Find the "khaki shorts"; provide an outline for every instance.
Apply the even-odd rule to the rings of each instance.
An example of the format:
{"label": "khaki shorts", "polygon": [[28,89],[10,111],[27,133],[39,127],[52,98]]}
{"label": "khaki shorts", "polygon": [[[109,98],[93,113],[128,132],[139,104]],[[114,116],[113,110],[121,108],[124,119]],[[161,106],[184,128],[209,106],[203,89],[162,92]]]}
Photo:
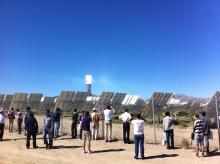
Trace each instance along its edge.
{"label": "khaki shorts", "polygon": [[83,131],[82,133],[84,140],[85,141],[89,141],[90,143],[91,139],[91,132],[87,131]]}

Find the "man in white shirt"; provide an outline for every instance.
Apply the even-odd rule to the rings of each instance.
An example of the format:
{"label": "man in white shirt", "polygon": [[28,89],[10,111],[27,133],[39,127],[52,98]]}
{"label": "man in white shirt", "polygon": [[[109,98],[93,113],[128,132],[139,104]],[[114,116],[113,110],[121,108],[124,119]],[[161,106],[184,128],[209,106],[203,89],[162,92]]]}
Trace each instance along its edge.
{"label": "man in white shirt", "polygon": [[139,145],[140,147],[141,159],[142,159],[146,158],[144,156],[144,129],[145,123],[143,119],[141,119],[141,114],[137,114],[137,118],[130,123],[133,125],[134,129],[134,138],[135,150],[135,154],[134,158],[137,159],[138,159],[139,151]]}
{"label": "man in white shirt", "polygon": [[112,114],[116,112],[115,111],[113,107],[109,106],[106,107],[108,108],[104,110],[105,124],[105,136],[106,142],[111,142],[112,140]]}
{"label": "man in white shirt", "polygon": [[0,108],[0,141],[2,141],[4,133],[4,130],[5,122],[7,118],[7,117],[4,113],[2,108]]}
{"label": "man in white shirt", "polygon": [[128,108],[126,108],[124,113],[120,116],[119,115],[119,120],[120,118],[123,122],[123,135],[124,143],[126,143],[130,144],[130,124],[131,116],[129,112],[128,114]]}

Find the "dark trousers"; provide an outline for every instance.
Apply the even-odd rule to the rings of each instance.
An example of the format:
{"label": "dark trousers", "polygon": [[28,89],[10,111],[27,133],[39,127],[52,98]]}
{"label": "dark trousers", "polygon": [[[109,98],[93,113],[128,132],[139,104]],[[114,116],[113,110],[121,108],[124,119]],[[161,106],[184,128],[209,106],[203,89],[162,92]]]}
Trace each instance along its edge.
{"label": "dark trousers", "polygon": [[130,143],[130,124],[128,122],[124,122],[126,123],[123,123],[123,135],[124,143]]}
{"label": "dark trousers", "polygon": [[33,148],[36,148],[36,133],[31,133],[27,132],[26,146],[28,149],[30,146],[30,142],[32,136],[33,142]]}
{"label": "dark trousers", "polygon": [[80,139],[82,139],[82,134],[83,130],[81,128],[80,130]]}
{"label": "dark trousers", "polygon": [[76,139],[77,135],[77,123],[72,123],[71,129],[72,135],[72,139]]}
{"label": "dark trousers", "polygon": [[169,130],[165,131],[166,133],[167,149],[174,148],[174,131],[172,130]]}
{"label": "dark trousers", "polygon": [[0,124],[0,140],[4,139],[3,138],[4,132],[4,124]]}
{"label": "dark trousers", "polygon": [[21,134],[22,126],[23,119],[22,121],[22,119],[18,119],[17,121],[18,125],[18,133]]}
{"label": "dark trousers", "polygon": [[140,135],[134,135],[134,139],[135,149],[135,158],[138,158],[139,152],[139,146],[140,148],[141,158],[144,158],[144,134]]}
{"label": "dark trousers", "polygon": [[44,139],[44,143],[46,146],[46,148],[51,148],[53,145],[53,131],[50,131],[46,129],[44,129],[44,133],[43,137]]}

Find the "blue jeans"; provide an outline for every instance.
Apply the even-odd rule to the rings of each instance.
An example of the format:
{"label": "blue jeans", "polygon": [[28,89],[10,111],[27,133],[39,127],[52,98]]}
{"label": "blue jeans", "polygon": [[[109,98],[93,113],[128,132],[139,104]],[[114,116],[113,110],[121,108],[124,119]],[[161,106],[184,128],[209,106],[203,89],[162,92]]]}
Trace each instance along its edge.
{"label": "blue jeans", "polygon": [[173,129],[171,130],[169,130],[165,131],[166,135],[167,149],[174,148],[174,133]]}
{"label": "blue jeans", "polygon": [[140,145],[140,149],[141,157],[144,158],[144,134],[140,134],[142,135],[134,135],[135,150],[135,157],[138,158],[139,152],[139,147]]}
{"label": "blue jeans", "polygon": [[58,137],[59,135],[60,122],[55,122],[54,125],[54,137]]}
{"label": "blue jeans", "polygon": [[53,134],[54,136],[53,132],[54,134],[53,130],[49,130],[45,128],[44,131],[43,137],[44,139],[44,144],[46,144],[46,147],[51,146],[53,146]]}

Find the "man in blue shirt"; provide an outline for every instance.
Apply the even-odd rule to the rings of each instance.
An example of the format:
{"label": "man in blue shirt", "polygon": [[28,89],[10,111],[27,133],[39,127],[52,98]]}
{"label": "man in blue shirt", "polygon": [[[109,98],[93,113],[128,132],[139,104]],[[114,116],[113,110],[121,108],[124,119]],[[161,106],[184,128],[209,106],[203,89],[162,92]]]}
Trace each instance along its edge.
{"label": "man in blue shirt", "polygon": [[[46,113],[46,117],[44,119],[44,136],[43,134],[44,141],[45,146],[46,144],[46,149],[51,149],[53,145],[53,125],[54,121],[53,118],[50,113],[50,110],[47,110]],[[49,139],[49,143],[48,141]]]}
{"label": "man in blue shirt", "polygon": [[60,126],[61,114],[61,109],[59,108],[57,108],[55,113],[54,116],[54,136],[55,138],[59,137],[59,130]]}

